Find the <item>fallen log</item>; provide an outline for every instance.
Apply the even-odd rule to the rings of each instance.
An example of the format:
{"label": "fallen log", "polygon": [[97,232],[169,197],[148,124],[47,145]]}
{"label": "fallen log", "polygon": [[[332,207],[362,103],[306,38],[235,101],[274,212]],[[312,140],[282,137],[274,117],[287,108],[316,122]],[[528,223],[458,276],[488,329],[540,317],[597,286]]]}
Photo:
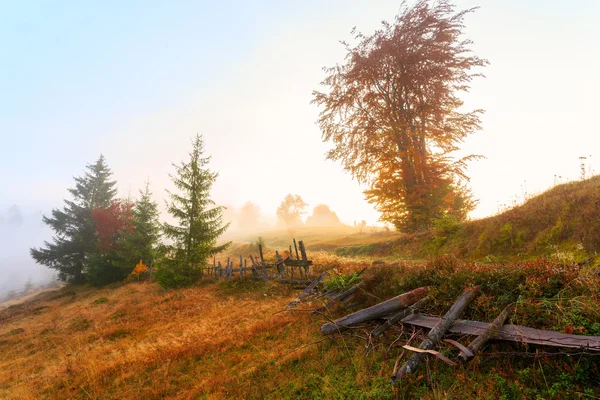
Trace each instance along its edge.
{"label": "fallen log", "polygon": [[415,310],[422,306],[429,299],[426,297],[414,304],[408,308],[403,310],[387,319],[384,323],[379,326],[373,331],[371,335],[375,337],[379,336],[392,326],[398,323],[409,315],[413,314]]}
{"label": "fallen log", "polygon": [[279,279],[277,282],[281,284],[301,285],[310,285],[312,282],[312,280],[302,280],[284,279]]}
{"label": "fallen log", "polygon": [[312,312],[313,315],[324,311],[336,304],[341,302],[351,297],[358,289],[362,282],[358,283],[347,290],[341,293],[332,296],[329,300],[324,306],[320,307]]}
{"label": "fallen log", "polygon": [[286,308],[286,310],[289,310],[297,305],[306,297],[318,286],[328,273],[329,272],[325,271],[309,284],[310,285],[294,299]]}
{"label": "fallen log", "polygon": [[[502,325],[489,339],[510,341],[530,344],[595,351],[600,351],[600,336],[589,336],[568,334],[516,325]],[[456,320],[454,324],[449,328],[448,332],[459,334],[482,335],[489,327],[490,323],[466,320]],[[440,322],[441,318],[413,314],[402,320],[402,323],[406,323],[411,325],[428,328],[432,328]]]}
{"label": "fallen log", "polygon": [[470,350],[471,354],[466,353],[462,351],[459,355],[459,358],[464,362],[466,362],[473,357],[488,340],[503,326],[510,313],[509,307],[506,307],[487,328],[484,333],[475,338],[467,347],[468,350]]}
{"label": "fallen log", "polygon": [[348,315],[329,323],[324,324],[321,328],[321,332],[326,335],[335,333],[354,325],[386,316],[408,307],[415,303],[426,295],[428,287],[421,287],[408,292],[367,308]]}
{"label": "fallen log", "polygon": [[[454,322],[461,314],[478,292],[478,288],[471,288],[466,290],[439,322],[434,326],[419,347],[422,350],[432,350],[437,345]],[[414,371],[425,358],[428,354],[419,352],[413,354],[409,360],[392,376],[392,383],[399,380],[404,376]]]}

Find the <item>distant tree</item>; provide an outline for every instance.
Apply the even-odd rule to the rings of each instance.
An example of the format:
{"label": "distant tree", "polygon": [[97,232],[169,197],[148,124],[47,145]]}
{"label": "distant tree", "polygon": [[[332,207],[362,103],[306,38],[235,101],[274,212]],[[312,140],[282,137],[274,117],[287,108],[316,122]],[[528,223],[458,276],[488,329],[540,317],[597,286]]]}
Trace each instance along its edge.
{"label": "distant tree", "polygon": [[25,284],[24,285],[23,293],[27,294],[33,290],[34,286],[30,277],[29,277]]}
{"label": "distant tree", "polygon": [[359,225],[359,233],[361,234],[363,233],[363,229],[365,228],[367,224],[365,220],[362,220]]}
{"label": "distant tree", "polygon": [[355,48],[344,42],[347,53],[345,64],[326,69],[327,75],[322,84],[328,89],[323,92],[314,91],[313,103],[323,107],[318,120],[324,140],[332,142],[334,146],[327,154],[327,158],[341,161],[345,170],[360,182],[370,186],[365,192],[367,200],[382,214],[382,221],[394,224],[398,230],[414,231],[429,228],[437,217],[450,212],[463,220],[475,204],[468,190],[464,186],[466,161],[478,157],[471,155],[455,161],[451,155],[468,135],[480,129],[480,110],[462,112],[463,101],[458,97],[459,92],[468,91],[473,78],[479,75],[471,70],[487,65],[487,61],[473,55],[470,49],[471,41],[463,38],[464,17],[475,9],[458,12],[448,0],[420,0],[412,7],[403,6],[403,10],[392,23],[384,22],[382,28],[370,36],[355,34],[358,44]]}
{"label": "distant tree", "polygon": [[302,225],[301,216],[307,212],[305,210],[308,205],[299,195],[288,194],[281,203],[277,210],[277,216],[280,220],[284,221],[288,228],[292,228],[298,225]]}
{"label": "distant tree", "polygon": [[168,205],[168,211],[178,222],[177,226],[166,223],[162,227],[165,236],[173,241],[167,248],[166,257],[157,270],[155,275],[158,282],[165,287],[174,287],[188,285],[199,279],[207,258],[226,249],[230,242],[220,246],[216,246],[217,239],[225,232],[230,223],[223,224],[222,217],[223,207],[216,206],[210,198],[210,190],[218,175],[206,168],[211,157],[203,157],[204,147],[201,135],[196,135],[194,140],[189,162],[178,165],[173,164],[176,170],[175,175],[170,176],[179,193],[168,192],[171,201]]}
{"label": "distant tree", "polygon": [[332,211],[328,205],[324,204],[320,204],[314,207],[312,215],[307,218],[306,223],[307,226],[340,226],[341,222],[335,212]]}
{"label": "distant tree", "polygon": [[257,227],[260,215],[260,207],[252,202],[248,200],[240,210],[239,214],[238,219],[239,228],[245,230],[252,229]]}
{"label": "distant tree", "polygon": [[52,209],[52,217],[43,217],[44,223],[50,226],[55,233],[52,242],[45,242],[45,247],[30,250],[32,258],[38,263],[58,271],[58,278],[63,281],[70,281],[81,284],[84,280],[84,271],[90,256],[98,252],[96,230],[95,224],[91,216],[93,210],[102,207],[109,207],[116,193],[115,181],[110,180],[112,174],[101,154],[96,163],[87,166],[87,172],[81,177],[75,177],[75,187],[69,190],[73,200],[64,200],[65,204],[62,210],[58,209]]}

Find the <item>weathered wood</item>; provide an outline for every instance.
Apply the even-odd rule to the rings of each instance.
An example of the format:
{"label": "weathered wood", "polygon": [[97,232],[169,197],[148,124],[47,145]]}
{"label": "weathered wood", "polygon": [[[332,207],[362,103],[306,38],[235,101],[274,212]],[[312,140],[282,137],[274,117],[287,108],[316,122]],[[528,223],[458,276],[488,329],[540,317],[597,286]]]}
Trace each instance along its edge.
{"label": "weathered wood", "polygon": [[509,307],[507,307],[494,320],[488,327],[483,334],[480,335],[471,342],[467,347],[471,351],[472,355],[469,355],[461,351],[459,357],[464,363],[474,356],[487,341],[503,326],[510,313]]}
{"label": "weathered wood", "polygon": [[[590,336],[567,334],[545,330],[541,330],[523,326],[507,324],[498,329],[489,339],[510,341],[530,344],[557,347],[579,349],[584,349],[592,351],[600,351],[600,336]],[[489,327],[490,323],[466,320],[456,320],[447,332],[459,334],[482,335]],[[434,327],[440,320],[440,318],[414,314],[402,320],[402,323],[428,328]]]}
{"label": "weathered wood", "polygon": [[411,306],[403,310],[387,319],[384,323],[379,326],[373,331],[371,335],[375,337],[379,336],[392,326],[398,323],[405,318],[415,312],[415,310],[422,306],[428,299],[427,297],[420,300]]}
{"label": "weathered wood", "polygon": [[303,280],[285,279],[281,279],[276,282],[283,284],[303,285],[309,285],[313,282],[310,280]]}
{"label": "weathered wood", "polygon": [[300,257],[299,256],[297,243],[295,238],[293,238],[293,240],[296,256],[296,260],[300,260]]}
{"label": "weathered wood", "polygon": [[[431,350],[440,342],[444,335],[476,295],[479,291],[478,288],[471,288],[466,290],[439,322],[434,326],[419,347],[422,350]],[[418,366],[426,357],[426,353],[414,353],[411,357],[392,377],[392,382],[397,381],[406,375],[414,371]]]}
{"label": "weathered wood", "polygon": [[298,267],[304,267],[312,265],[312,260],[306,260],[308,261],[300,260],[296,260],[286,259],[288,260],[284,260],[284,263],[289,266]]}
{"label": "weathered wood", "polygon": [[[337,293],[329,299],[329,301],[324,305],[313,311],[312,314],[316,314],[324,311],[335,305],[335,304],[343,301],[353,296],[358,289],[362,282],[358,283],[345,291],[341,293]],[[366,268],[359,272],[358,276],[360,276],[366,269]],[[327,293],[323,295],[327,298]]]}
{"label": "weathered wood", "polygon": [[304,244],[304,243],[301,239],[298,243],[298,244],[300,248],[301,256],[303,261],[308,261],[306,250]]}
{"label": "weathered wood", "polygon": [[325,271],[309,284],[309,286],[294,299],[286,308],[286,310],[289,310],[297,305],[315,289],[327,275],[328,273],[329,272]]}
{"label": "weathered wood", "polygon": [[261,244],[258,244],[258,248],[261,262],[264,263],[263,249]]}
{"label": "weathered wood", "polygon": [[351,326],[386,316],[408,307],[422,298],[426,295],[428,287],[421,287],[382,302],[371,307],[366,308],[338,319],[333,322],[327,323],[321,327],[321,332],[326,335],[332,334],[345,329]]}

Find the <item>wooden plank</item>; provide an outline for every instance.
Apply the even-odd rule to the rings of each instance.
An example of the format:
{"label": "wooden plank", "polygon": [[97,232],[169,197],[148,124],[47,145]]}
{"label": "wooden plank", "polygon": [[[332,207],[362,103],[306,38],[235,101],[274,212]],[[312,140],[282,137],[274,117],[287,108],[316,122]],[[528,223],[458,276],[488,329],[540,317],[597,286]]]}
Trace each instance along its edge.
{"label": "wooden plank", "polygon": [[[425,339],[418,348],[421,350],[433,350],[442,339],[444,335],[472,300],[478,294],[479,289],[475,287],[465,290],[461,296],[430,331]],[[415,371],[421,362],[427,357],[427,353],[421,352],[416,352],[411,357],[392,377],[392,382],[398,381],[403,377],[408,374]]]}
{"label": "wooden plank", "polygon": [[321,274],[321,275],[311,282],[309,286],[294,299],[286,308],[286,310],[289,310],[297,305],[315,289],[327,275],[329,273],[326,271]]}
{"label": "wooden plank", "polygon": [[261,262],[264,263],[263,249],[261,244],[258,244],[258,248]]}
{"label": "wooden plank", "polygon": [[294,237],[293,241],[296,255],[296,260],[300,260],[296,239]]}
{"label": "wooden plank", "polygon": [[322,325],[321,332],[326,335],[341,331],[351,326],[372,320],[381,318],[387,315],[397,312],[402,309],[406,308],[413,304],[422,298],[427,294],[428,287],[421,287],[382,302],[375,305],[348,315],[326,324]]}
{"label": "wooden plank", "polygon": [[288,259],[283,262],[288,266],[299,267],[306,267],[312,265],[313,261],[311,260],[304,261],[302,260],[294,260]]}
{"label": "wooden plank", "polygon": [[[567,334],[552,331],[535,329],[523,326],[507,324],[503,326],[491,336],[491,339],[501,340],[556,347],[572,348],[579,349],[586,349],[594,351],[600,351],[600,336],[590,336]],[[460,334],[479,335],[484,334],[489,327],[490,323],[466,320],[456,320],[454,324],[449,328],[448,332]],[[402,320],[402,323],[428,328],[433,328],[442,318],[414,314]]]}
{"label": "wooden plank", "polygon": [[301,256],[303,261],[308,261],[306,250],[304,244],[304,243],[301,239],[298,243],[298,244],[300,248]]}

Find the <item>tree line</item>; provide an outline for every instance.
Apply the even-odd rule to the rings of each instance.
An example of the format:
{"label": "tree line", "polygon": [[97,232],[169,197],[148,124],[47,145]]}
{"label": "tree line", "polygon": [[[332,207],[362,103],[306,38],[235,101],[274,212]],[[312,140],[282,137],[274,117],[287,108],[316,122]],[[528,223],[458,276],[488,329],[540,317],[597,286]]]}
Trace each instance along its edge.
{"label": "tree line", "polygon": [[52,210],[51,216],[42,219],[54,232],[53,240],[29,251],[36,262],[58,271],[58,279],[68,282],[104,285],[126,279],[134,270],[141,274],[160,263],[160,268],[154,268],[154,277],[163,287],[176,287],[190,284],[200,279],[205,259],[225,249],[230,243],[216,246],[218,237],[229,227],[223,222],[222,207],[216,206],[210,197],[210,190],[218,175],[207,168],[210,157],[204,157],[204,144],[201,135],[195,135],[188,161],[173,165],[175,172],[170,176],[177,191],[168,192],[167,210],[177,223],[160,223],[157,203],[153,201],[148,182],[136,200],[117,198],[116,181],[112,180],[112,173],[102,154],[95,163],[88,165],[85,174],[74,178],[75,185],[68,190],[72,198],[64,200],[64,207]]}

